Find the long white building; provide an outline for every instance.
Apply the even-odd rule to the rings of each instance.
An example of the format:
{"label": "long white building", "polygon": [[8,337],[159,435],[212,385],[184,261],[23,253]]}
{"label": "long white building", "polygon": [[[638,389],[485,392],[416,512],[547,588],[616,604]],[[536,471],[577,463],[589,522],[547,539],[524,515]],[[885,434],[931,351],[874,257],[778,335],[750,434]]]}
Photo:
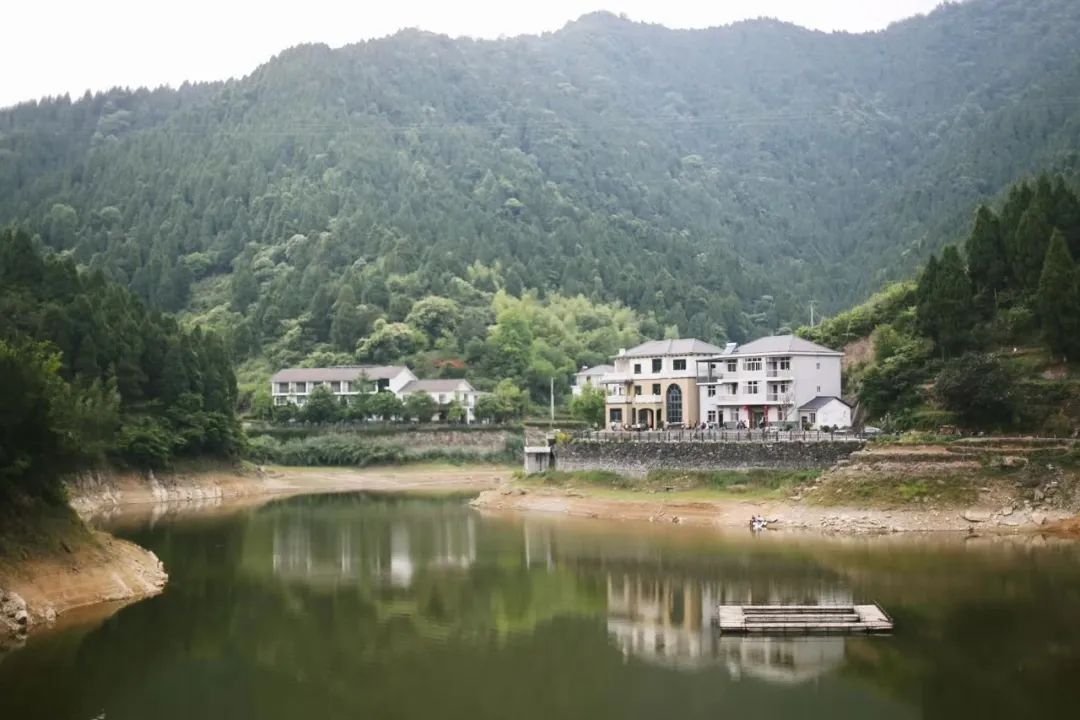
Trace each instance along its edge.
{"label": "long white building", "polygon": [[698,361],[698,382],[701,416],[707,423],[730,427],[758,427],[763,423],[792,423],[814,427],[851,425],[850,408],[841,398],[841,365],[842,353],[792,335],[764,337],[742,345],[729,343],[719,355]]}
{"label": "long white building", "polygon": [[275,406],[290,403],[300,406],[305,405],[310,394],[316,387],[326,387],[336,396],[344,401],[363,393],[389,391],[399,397],[406,386],[418,379],[406,366],[377,366],[367,365],[320,368],[289,368],[278,371],[270,378],[271,392]]}

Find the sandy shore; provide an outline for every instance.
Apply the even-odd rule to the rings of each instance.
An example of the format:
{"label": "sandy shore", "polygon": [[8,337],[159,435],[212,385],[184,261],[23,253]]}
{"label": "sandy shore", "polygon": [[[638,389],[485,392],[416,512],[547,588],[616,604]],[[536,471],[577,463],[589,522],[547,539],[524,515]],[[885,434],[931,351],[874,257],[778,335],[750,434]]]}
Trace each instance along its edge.
{"label": "sandy shore", "polygon": [[621,494],[617,497],[575,489],[507,485],[501,488],[482,492],[471,505],[483,510],[554,513],[577,517],[679,524],[725,528],[746,527],[754,514],[770,520],[770,529],[810,530],[827,533],[955,532],[990,532],[1003,533],[1035,530],[1069,518],[1070,513],[1033,511],[1020,507],[1003,507],[872,509],[815,505],[795,500],[726,497],[682,499],[679,493],[641,493],[641,500]]}

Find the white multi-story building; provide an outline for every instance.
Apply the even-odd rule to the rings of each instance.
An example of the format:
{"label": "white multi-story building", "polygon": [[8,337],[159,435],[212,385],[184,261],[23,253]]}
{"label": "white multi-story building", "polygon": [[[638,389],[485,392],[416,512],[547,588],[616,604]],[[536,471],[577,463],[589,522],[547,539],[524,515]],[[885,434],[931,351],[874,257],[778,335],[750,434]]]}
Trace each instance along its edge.
{"label": "white multi-story building", "polygon": [[418,379],[410,382],[400,391],[403,398],[416,393],[427,393],[440,407],[438,415],[430,419],[445,420],[444,414],[446,406],[453,402],[457,402],[466,412],[465,422],[470,424],[475,421],[475,412],[477,401],[481,394],[465,379],[440,379],[426,380]]}
{"label": "white multi-story building", "polygon": [[599,365],[591,367],[584,367],[572,377],[571,384],[572,395],[577,396],[581,395],[585,387],[601,387],[601,378],[605,375],[613,373],[615,369],[613,365]]}
{"label": "white multi-story building", "polygon": [[841,353],[792,335],[765,337],[740,346],[730,342],[719,355],[699,361],[698,375],[701,415],[706,422],[729,427],[759,427],[763,423],[793,423],[797,425],[846,427],[850,425],[850,408],[841,399]]}
{"label": "white multi-story building", "polygon": [[403,389],[418,378],[405,366],[343,366],[323,368],[288,368],[275,373],[270,381],[274,405],[283,405],[290,403],[300,406],[305,405],[310,394],[316,387],[325,386],[336,396],[346,402],[352,397],[365,393],[388,391],[400,398]]}
{"label": "white multi-story building", "polygon": [[607,389],[606,407],[608,425],[615,427],[629,426],[646,429],[696,425],[699,421],[698,362],[723,352],[721,348],[696,339],[673,339],[647,342],[628,350],[621,350],[614,360],[614,371],[601,377],[601,382]]}

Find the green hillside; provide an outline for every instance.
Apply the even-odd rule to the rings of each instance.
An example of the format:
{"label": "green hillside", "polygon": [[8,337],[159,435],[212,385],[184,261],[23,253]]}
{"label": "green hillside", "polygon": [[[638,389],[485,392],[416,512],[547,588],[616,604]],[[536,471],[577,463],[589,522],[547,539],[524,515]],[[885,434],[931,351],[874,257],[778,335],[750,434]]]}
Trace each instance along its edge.
{"label": "green hillside", "polygon": [[863,299],[889,279],[907,276],[934,251],[959,237],[977,201],[995,196],[1018,177],[1046,169],[1075,174],[1080,143],[1080,5],[1070,0],[970,0],[868,35],[824,34],[765,19],[710,30],[676,31],[595,13],[550,34],[495,41],[458,40],[412,31],[335,50],[317,45],[289,49],[239,81],[46,100],[0,111],[0,223],[17,222],[40,234],[44,244],[134,290],[156,308],[180,313],[224,334],[249,379],[280,365],[304,362],[407,360],[425,372],[465,366],[477,378],[511,377],[543,395],[547,377],[599,359],[639,337],[678,333],[715,341],[738,340],[804,323],[811,299],[828,314]]}

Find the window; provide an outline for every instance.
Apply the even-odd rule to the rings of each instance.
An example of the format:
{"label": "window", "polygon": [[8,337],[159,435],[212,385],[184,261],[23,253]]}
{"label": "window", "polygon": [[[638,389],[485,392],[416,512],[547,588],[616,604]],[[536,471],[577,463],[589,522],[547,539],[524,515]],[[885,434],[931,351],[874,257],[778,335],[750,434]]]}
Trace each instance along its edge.
{"label": "window", "polygon": [[279,406],[284,405],[289,402],[288,398],[280,396],[275,397],[275,404]]}
{"label": "window", "polygon": [[686,359],[675,359],[673,362],[673,369],[676,371],[686,371]]}
{"label": "window", "polygon": [[791,359],[787,357],[779,359],[779,370],[790,370]]}
{"label": "window", "polygon": [[821,386],[816,386],[816,392],[819,393],[821,392]]}
{"label": "window", "polygon": [[673,384],[668,387],[667,394],[666,410],[668,423],[683,423],[682,391],[678,385]]}
{"label": "window", "polygon": [[744,371],[761,371],[762,367],[762,358],[748,358],[744,360]]}
{"label": "window", "polygon": [[717,415],[717,411],[708,411],[707,416],[707,422],[712,423],[716,422]]}
{"label": "window", "polygon": [[810,413],[809,414],[809,418],[810,422],[812,425],[816,424],[816,413],[812,412]]}
{"label": "window", "polygon": [[707,396],[710,397],[715,397],[716,393],[716,387],[711,385],[707,387]]}
{"label": "window", "polygon": [[822,363],[818,362],[816,364],[816,369],[819,370],[821,369],[821,364]]}
{"label": "window", "polygon": [[746,388],[745,392],[750,395],[754,395],[758,394],[758,381],[750,381],[746,383]]}
{"label": "window", "polygon": [[737,372],[737,360],[728,360],[726,363],[727,372]]}
{"label": "window", "polygon": [[331,381],[331,388],[332,392],[337,393],[341,392],[341,382],[337,381]]}
{"label": "window", "polygon": [[438,400],[439,404],[447,404],[447,398],[446,394],[440,392]]}
{"label": "window", "polygon": [[278,388],[278,392],[282,394],[287,394],[289,391],[289,382],[279,382],[277,384]]}
{"label": "window", "polygon": [[635,363],[634,366],[633,373],[636,374],[641,374],[641,364],[639,363]]}
{"label": "window", "polygon": [[663,361],[659,358],[652,360],[652,373],[658,373],[662,371],[662,367]]}
{"label": "window", "polygon": [[661,394],[661,383],[654,383],[652,386],[652,394],[658,396]]}
{"label": "window", "polygon": [[639,396],[643,395],[642,386],[640,385],[635,385],[634,390],[634,394],[635,396]]}
{"label": "window", "polygon": [[610,410],[610,422],[615,423],[622,423],[622,408],[614,408]]}

